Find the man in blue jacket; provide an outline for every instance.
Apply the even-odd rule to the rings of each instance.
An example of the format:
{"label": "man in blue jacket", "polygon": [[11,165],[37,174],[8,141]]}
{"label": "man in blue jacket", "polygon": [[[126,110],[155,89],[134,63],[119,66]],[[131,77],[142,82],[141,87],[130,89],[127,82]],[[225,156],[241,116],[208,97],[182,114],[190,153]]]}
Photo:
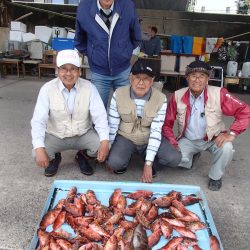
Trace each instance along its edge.
{"label": "man in blue jacket", "polygon": [[141,32],[139,22],[134,3],[130,0],[82,0],[78,6],[76,23],[75,46],[79,52],[87,56],[90,67],[92,73],[91,80],[97,88],[106,108],[108,102],[111,86],[115,91],[118,87],[130,84],[129,83],[130,63],[132,52],[141,42]]}

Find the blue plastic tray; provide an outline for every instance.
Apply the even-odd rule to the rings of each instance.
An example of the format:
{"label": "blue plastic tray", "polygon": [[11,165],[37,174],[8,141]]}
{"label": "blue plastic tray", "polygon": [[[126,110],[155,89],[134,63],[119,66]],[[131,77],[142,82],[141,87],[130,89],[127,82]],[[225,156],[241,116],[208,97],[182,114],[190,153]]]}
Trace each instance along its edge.
{"label": "blue plastic tray", "polygon": [[[200,220],[210,225],[210,229],[212,234],[216,236],[220,243],[221,250],[223,250],[223,248],[210,211],[206,200],[205,196],[199,186],[181,185],[172,185],[160,183],[149,184],[136,182],[116,182],[94,181],[86,181],[64,180],[58,180],[53,183],[51,188],[44,208],[42,212],[40,221],[45,213],[56,205],[60,199],[65,198],[68,192],[72,186],[77,187],[77,193],[85,193],[88,189],[92,189],[96,193],[97,199],[101,201],[101,204],[108,205],[110,195],[111,195],[116,188],[121,188],[123,192],[133,192],[137,190],[149,190],[154,192],[154,197],[160,196],[168,193],[173,190],[180,192],[184,195],[197,194],[202,200],[202,204],[196,204],[186,207],[190,210],[198,215],[202,219]],[[202,230],[196,231],[199,247],[205,250],[210,249],[209,234],[209,230],[204,229]],[[38,238],[36,233],[35,233],[29,249],[32,250],[36,249],[38,244]],[[167,244],[167,240],[162,237],[161,238],[160,242],[155,246],[151,249],[156,250]],[[73,233],[72,229],[68,226],[64,224],[62,228],[70,233]],[[173,236],[178,236],[178,233],[174,233]],[[36,229],[38,229],[40,222],[39,221],[38,225]],[[47,229],[50,231],[50,228]]]}

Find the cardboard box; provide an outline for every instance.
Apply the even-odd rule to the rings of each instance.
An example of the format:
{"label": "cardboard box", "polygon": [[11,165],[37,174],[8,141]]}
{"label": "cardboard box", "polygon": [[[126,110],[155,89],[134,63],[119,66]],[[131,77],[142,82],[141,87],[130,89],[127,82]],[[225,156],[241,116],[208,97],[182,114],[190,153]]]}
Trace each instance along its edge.
{"label": "cardboard box", "polygon": [[23,33],[22,36],[23,42],[29,42],[35,40],[36,40],[36,38],[35,34],[28,32],[30,33]]}
{"label": "cardboard box", "polygon": [[23,32],[21,31],[16,31],[10,30],[9,35],[9,41],[14,41],[23,42]]}
{"label": "cardboard box", "polygon": [[56,27],[52,27],[52,37],[55,38],[67,38],[67,32],[65,28]]}
{"label": "cardboard box", "polygon": [[11,30],[16,31],[18,31],[27,32],[27,28],[25,24],[21,22],[15,21],[11,21]]}
{"label": "cardboard box", "polygon": [[40,40],[45,43],[49,43],[51,42],[52,34],[52,28],[45,26],[35,26],[35,34],[36,38]]}

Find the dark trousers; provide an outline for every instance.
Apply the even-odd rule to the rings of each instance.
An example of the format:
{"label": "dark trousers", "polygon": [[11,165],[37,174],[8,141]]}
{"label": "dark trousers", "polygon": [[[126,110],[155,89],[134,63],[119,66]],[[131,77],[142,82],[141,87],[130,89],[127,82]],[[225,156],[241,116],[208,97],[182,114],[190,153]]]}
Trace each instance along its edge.
{"label": "dark trousers", "polygon": [[160,146],[158,150],[158,152],[155,158],[154,165],[156,169],[160,169],[166,167],[178,167],[179,162],[180,163],[182,156],[181,152],[178,151],[175,147],[171,145],[167,139],[163,136],[162,137],[162,138]]}
{"label": "dark trousers", "polygon": [[[137,153],[145,159],[146,153],[147,145],[136,145],[131,141],[121,135],[117,135],[113,144],[110,151],[107,163],[113,170],[117,170],[128,167],[132,154]],[[160,146],[154,162],[154,167],[158,169],[165,167],[165,166],[174,167],[178,166],[178,165],[181,160],[181,153],[174,148],[164,137],[162,139]]]}

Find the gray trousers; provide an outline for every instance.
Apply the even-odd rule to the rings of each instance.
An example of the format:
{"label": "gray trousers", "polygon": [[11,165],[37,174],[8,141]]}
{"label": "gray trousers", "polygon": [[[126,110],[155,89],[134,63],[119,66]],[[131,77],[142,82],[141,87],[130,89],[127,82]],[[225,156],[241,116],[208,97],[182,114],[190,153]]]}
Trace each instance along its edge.
{"label": "gray trousers", "polygon": [[215,143],[215,141],[194,140],[192,141],[184,137],[178,141],[178,143],[182,154],[182,158],[180,164],[179,162],[179,166],[186,168],[191,168],[192,165],[193,155],[200,152],[205,151],[209,151],[213,156],[213,161],[208,175],[211,179],[215,180],[219,180],[223,175],[224,174],[226,169],[229,165],[232,160],[234,151],[232,143],[230,142],[225,143],[221,148],[218,148]]}
{"label": "gray trousers", "polygon": [[[147,145],[139,145],[141,146],[136,145],[131,141],[120,135],[117,135],[113,144],[110,151],[107,163],[113,170],[117,170],[128,167],[132,154],[136,153],[142,156],[144,160],[146,156]],[[181,159],[181,153],[175,150],[173,146],[169,144],[169,142],[164,138],[163,138],[160,145],[159,150],[155,158],[154,166],[157,170],[166,166],[173,167],[178,166]]]}
{"label": "gray trousers", "polygon": [[91,129],[84,134],[85,135],[79,136],[69,137],[61,139],[56,137],[56,136],[46,133],[45,138],[45,145],[46,151],[50,159],[54,159],[55,155],[55,153],[58,153],[63,151],[72,149],[79,150],[86,150],[86,153],[91,157],[95,157],[97,153],[100,143],[99,137],[95,130]]}

